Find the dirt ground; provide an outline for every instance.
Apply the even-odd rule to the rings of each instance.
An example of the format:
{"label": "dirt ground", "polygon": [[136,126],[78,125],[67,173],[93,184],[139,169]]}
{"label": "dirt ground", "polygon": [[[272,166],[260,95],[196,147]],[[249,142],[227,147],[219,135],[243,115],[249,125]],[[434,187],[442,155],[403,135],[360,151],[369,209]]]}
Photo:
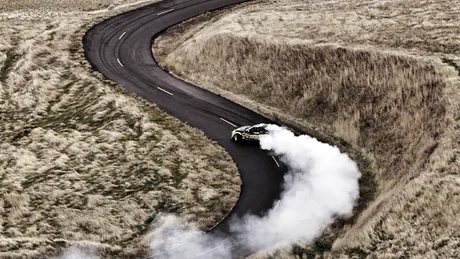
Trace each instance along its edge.
{"label": "dirt ground", "polygon": [[301,128],[315,135],[345,143],[352,148],[346,151],[352,155],[364,157],[371,165],[372,173],[377,183],[376,195],[355,220],[340,228],[332,240],[322,237],[314,244],[297,246],[287,252],[273,249],[261,253],[259,257],[289,258],[293,256],[356,257],[384,258],[395,257],[425,258],[434,256],[453,258],[460,256],[460,235],[456,230],[460,224],[457,216],[460,212],[460,182],[458,177],[459,131],[460,42],[458,37],[460,1],[306,1],[290,0],[286,1],[256,1],[212,14],[206,14],[174,27],[154,41],[153,52],[158,62],[174,74],[200,86],[209,89],[245,106],[278,120]]}
{"label": "dirt ground", "polygon": [[133,3],[135,1],[60,1],[58,6],[55,1],[2,1],[0,10],[0,119],[0,258],[35,258],[47,255],[59,255],[71,245],[87,247],[103,257],[138,257],[146,252],[145,234],[158,213],[173,213],[196,223],[203,229],[213,226],[229,211],[238,198],[241,184],[237,168],[227,153],[200,132],[166,114],[154,106],[130,94],[91,70],[83,55],[81,39],[93,23],[140,5],[117,5]]}

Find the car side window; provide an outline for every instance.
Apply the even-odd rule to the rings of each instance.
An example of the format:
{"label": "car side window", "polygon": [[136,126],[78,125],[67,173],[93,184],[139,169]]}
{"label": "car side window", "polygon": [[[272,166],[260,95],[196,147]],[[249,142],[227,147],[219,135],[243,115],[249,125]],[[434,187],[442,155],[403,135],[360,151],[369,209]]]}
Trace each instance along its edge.
{"label": "car side window", "polygon": [[247,130],[248,134],[265,134],[269,132],[263,127],[252,127]]}
{"label": "car side window", "polygon": [[256,134],[258,134],[262,133],[261,128],[259,127],[255,128],[254,128],[253,132]]}

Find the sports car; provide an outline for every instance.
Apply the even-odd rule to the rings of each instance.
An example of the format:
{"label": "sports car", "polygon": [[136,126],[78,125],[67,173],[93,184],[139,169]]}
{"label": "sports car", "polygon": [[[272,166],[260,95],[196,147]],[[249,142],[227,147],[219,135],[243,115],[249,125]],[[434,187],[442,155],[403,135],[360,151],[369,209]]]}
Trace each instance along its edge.
{"label": "sports car", "polygon": [[266,128],[268,124],[255,124],[257,125],[249,126],[243,126],[236,129],[232,131],[231,137],[235,142],[248,141],[259,141],[261,135],[269,134]]}

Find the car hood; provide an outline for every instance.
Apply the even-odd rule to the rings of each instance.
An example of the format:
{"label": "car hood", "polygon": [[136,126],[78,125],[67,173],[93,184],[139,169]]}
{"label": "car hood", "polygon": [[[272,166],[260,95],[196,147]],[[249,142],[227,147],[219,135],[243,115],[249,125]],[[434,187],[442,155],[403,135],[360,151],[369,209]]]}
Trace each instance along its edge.
{"label": "car hood", "polygon": [[234,130],[234,132],[243,132],[248,128],[251,126],[243,126],[241,127],[240,127]]}

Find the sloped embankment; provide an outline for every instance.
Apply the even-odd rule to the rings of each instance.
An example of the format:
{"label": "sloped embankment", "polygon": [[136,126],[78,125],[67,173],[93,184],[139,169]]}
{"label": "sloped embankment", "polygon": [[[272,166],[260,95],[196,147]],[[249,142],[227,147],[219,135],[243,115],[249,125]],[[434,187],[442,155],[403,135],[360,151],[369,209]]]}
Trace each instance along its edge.
{"label": "sloped embankment", "polygon": [[[284,41],[271,37],[250,36],[212,28],[205,15],[187,24],[179,25],[155,41],[153,52],[160,64],[181,77],[267,115],[298,126],[321,138],[341,140],[351,147],[349,151],[354,156],[364,155],[371,164],[371,170],[378,186],[375,198],[352,224],[343,228],[340,237],[334,241],[333,248],[338,253],[398,253],[398,248],[412,246],[412,255],[426,254],[428,250],[422,247],[433,246],[441,236],[453,235],[442,222],[455,222],[455,213],[459,208],[455,207],[444,214],[442,219],[437,218],[443,211],[442,202],[452,202],[455,198],[448,194],[452,190],[460,189],[454,181],[442,178],[447,175],[451,177],[454,169],[446,169],[457,160],[452,144],[456,96],[450,77],[456,75],[438,60],[398,54],[324,44],[318,45]],[[422,245],[413,245],[417,234],[426,242]],[[428,235],[423,228],[427,224],[434,224]],[[325,251],[333,245],[327,243]],[[373,192],[362,192],[363,196]],[[449,249],[442,246],[435,249]]]}

